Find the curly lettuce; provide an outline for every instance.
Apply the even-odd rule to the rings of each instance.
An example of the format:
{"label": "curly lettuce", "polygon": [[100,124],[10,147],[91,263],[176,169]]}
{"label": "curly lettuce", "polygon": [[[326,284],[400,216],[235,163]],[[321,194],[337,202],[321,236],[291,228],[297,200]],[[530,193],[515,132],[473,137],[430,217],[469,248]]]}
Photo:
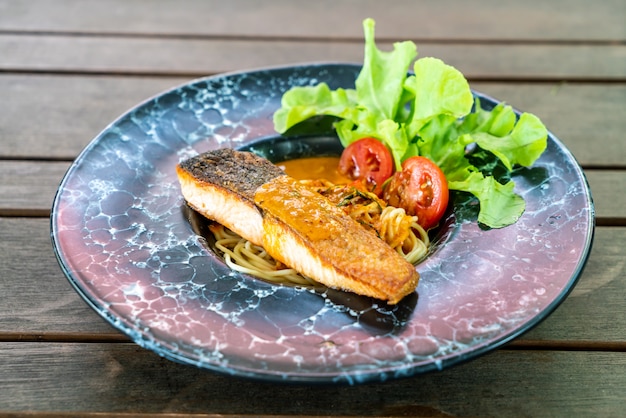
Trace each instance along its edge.
{"label": "curly lettuce", "polygon": [[277,132],[284,133],[290,128],[312,117],[326,115],[337,118],[334,127],[344,148],[360,138],[373,137],[384,143],[392,153],[397,170],[405,159],[417,155],[427,157],[437,164],[446,176],[450,190],[471,193],[479,202],[478,222],[490,228],[500,228],[515,223],[525,210],[525,200],[514,192],[515,185],[508,175],[496,177],[467,150],[473,147],[479,149],[481,154],[501,165],[509,173],[518,166],[529,167],[538,159],[547,146],[547,130],[538,117],[525,112],[518,117],[510,106],[501,103],[491,110],[481,108],[480,100],[474,98],[468,82],[460,71],[438,59],[429,57],[417,59],[417,46],[411,41],[395,42],[392,50],[387,52],[377,49],[374,38],[375,22],[366,18],[363,23],[365,41],[364,62],[353,89],[330,89],[324,82],[314,86],[294,87],[283,94],[280,108],[274,113],[274,125]]}

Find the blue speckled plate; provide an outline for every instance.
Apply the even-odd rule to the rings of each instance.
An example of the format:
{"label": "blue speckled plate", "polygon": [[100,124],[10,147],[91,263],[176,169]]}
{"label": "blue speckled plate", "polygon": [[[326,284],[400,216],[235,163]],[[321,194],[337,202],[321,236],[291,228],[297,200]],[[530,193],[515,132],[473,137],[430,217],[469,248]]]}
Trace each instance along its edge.
{"label": "blue speckled plate", "polygon": [[[356,383],[385,380],[443,369],[497,348],[536,325],[557,307],[573,287],[589,255],[594,229],[594,212],[589,190],[579,166],[561,143],[551,134],[545,153],[533,168],[516,173],[517,190],[527,201],[527,210],[517,224],[498,230],[482,230],[472,218],[475,211],[472,202],[455,196],[449,217],[440,232],[432,254],[417,267],[422,277],[416,292],[394,308],[364,297],[333,291],[322,293],[286,286],[277,286],[231,271],[196,232],[179,190],[174,167],[180,160],[217,147],[258,148],[275,159],[286,153],[304,153],[308,147],[276,139],[271,116],[279,106],[282,94],[292,86],[326,82],[332,87],[352,87],[360,67],[349,64],[319,64],[228,74],[193,81],[140,104],[107,127],[79,156],[63,179],[52,208],[52,240],[60,265],[77,292],[104,318],[138,344],[172,360],[227,374],[272,381]],[[494,106],[495,101],[481,95],[484,107]]]}

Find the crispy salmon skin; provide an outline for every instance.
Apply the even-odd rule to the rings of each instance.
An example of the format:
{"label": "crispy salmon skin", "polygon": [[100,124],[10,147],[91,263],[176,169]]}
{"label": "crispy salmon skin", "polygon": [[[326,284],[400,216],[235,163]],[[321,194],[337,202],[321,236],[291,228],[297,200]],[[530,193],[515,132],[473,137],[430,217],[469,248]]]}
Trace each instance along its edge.
{"label": "crispy salmon skin", "polygon": [[265,248],[270,255],[290,267],[326,286],[380,299],[393,305],[415,290],[419,277],[415,267],[374,234],[363,227],[324,197],[299,183],[267,160],[250,153],[223,149],[202,154],[180,163],[176,168],[184,198],[191,207],[206,217],[222,224],[246,239]]}

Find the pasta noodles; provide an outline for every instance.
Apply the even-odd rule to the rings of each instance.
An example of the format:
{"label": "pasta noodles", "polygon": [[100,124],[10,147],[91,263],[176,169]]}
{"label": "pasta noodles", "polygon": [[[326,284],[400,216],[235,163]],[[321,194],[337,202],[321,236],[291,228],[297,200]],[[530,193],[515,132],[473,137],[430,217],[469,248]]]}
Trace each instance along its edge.
{"label": "pasta noodles", "polygon": [[[325,180],[301,180],[302,183],[324,195],[364,227],[370,229],[393,248],[409,262],[415,264],[427,255],[429,243],[428,233],[417,222],[417,217],[407,215],[403,209],[387,205],[374,194],[361,191],[347,185],[336,185]],[[251,275],[275,283],[314,287],[320,286],[316,282],[275,260],[260,246],[255,245],[234,233],[220,224],[215,223],[210,226],[210,230],[214,236],[216,249],[221,252],[227,265],[234,270]]]}

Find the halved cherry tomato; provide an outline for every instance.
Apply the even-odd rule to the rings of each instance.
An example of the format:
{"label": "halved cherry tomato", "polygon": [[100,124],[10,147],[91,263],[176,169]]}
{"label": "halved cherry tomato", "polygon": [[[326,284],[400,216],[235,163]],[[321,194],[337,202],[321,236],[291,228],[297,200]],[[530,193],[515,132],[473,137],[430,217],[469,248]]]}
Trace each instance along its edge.
{"label": "halved cherry tomato", "polygon": [[353,181],[352,185],[358,188],[375,193],[379,196],[382,192],[382,185],[391,175],[393,171],[393,158],[391,154],[384,144],[375,138],[367,137],[354,142],[344,149],[341,156],[339,164],[339,172],[344,176]]}
{"label": "halved cherry tomato", "polygon": [[428,158],[417,156],[409,158],[403,162],[401,171],[397,171],[385,186],[383,198],[389,205],[404,208],[407,214],[418,217],[418,223],[425,229],[429,229],[437,225],[444,213],[448,204],[449,196],[448,184],[444,174],[439,167]]}

